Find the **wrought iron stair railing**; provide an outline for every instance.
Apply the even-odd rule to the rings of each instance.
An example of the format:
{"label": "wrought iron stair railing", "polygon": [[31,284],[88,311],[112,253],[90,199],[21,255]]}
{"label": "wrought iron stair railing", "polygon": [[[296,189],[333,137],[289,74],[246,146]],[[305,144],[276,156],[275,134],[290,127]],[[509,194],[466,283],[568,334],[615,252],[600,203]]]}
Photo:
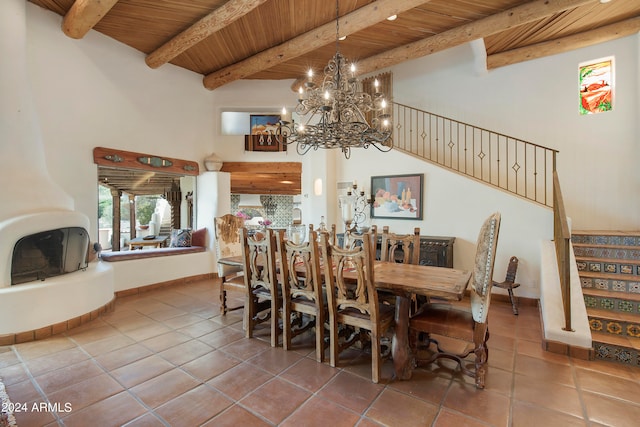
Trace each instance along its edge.
{"label": "wrought iron stair railing", "polygon": [[394,130],[393,137],[395,149],[443,167],[539,204],[549,207],[553,207],[553,172],[555,168],[557,150],[552,149],[516,138],[401,104],[393,103]]}
{"label": "wrought iron stair railing", "polygon": [[546,207],[554,208],[554,237],[565,320],[565,330],[571,331],[571,296],[569,232],[556,167],[556,158],[558,151],[514,137],[455,120],[398,103],[393,103],[394,130],[393,134],[394,148],[407,154],[440,166]]}

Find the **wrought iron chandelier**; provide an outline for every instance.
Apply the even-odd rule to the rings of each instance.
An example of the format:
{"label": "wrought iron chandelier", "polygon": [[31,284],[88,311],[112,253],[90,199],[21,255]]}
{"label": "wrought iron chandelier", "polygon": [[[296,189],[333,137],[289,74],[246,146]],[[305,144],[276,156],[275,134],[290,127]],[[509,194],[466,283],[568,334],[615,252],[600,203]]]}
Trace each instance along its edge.
{"label": "wrought iron chandelier", "polygon": [[[279,142],[297,145],[297,152],[302,155],[311,150],[339,148],[348,160],[352,148],[366,148],[372,146],[383,152],[393,149],[391,115],[386,112],[388,105],[382,93],[378,92],[378,81],[374,83],[375,92],[373,96],[362,91],[362,85],[355,75],[355,64],[349,65],[347,59],[339,52],[339,0],[336,4],[336,52],[325,68],[322,83],[318,87],[313,81],[313,73],[309,71],[307,80],[299,90],[298,103],[294,111],[303,118],[302,123],[284,120],[289,116],[284,108],[277,135]],[[370,116],[370,124],[366,118]]]}

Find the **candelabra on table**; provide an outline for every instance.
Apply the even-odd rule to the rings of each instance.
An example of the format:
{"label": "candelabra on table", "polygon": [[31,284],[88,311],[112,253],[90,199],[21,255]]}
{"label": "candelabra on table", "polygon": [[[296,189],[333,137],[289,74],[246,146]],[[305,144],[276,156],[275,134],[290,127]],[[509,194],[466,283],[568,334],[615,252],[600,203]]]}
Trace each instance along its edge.
{"label": "candelabra on table", "polygon": [[364,190],[358,191],[357,183],[354,181],[352,187],[347,190],[347,195],[339,195],[339,206],[341,210],[341,216],[345,226],[345,231],[367,232],[368,227],[365,226],[367,219],[366,208],[370,205],[371,201],[370,197],[366,195]]}

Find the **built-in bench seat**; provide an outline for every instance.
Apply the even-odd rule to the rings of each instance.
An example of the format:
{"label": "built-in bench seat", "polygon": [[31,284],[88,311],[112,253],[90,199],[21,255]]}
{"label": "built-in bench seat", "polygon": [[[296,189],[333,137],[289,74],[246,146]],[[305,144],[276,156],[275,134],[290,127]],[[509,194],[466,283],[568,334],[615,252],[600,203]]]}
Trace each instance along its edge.
{"label": "built-in bench seat", "polygon": [[158,248],[139,250],[120,251],[108,252],[103,252],[100,257],[102,261],[113,262],[152,258],[178,255],[202,252],[206,252],[206,247],[202,246],[192,246],[188,247],[174,247]]}

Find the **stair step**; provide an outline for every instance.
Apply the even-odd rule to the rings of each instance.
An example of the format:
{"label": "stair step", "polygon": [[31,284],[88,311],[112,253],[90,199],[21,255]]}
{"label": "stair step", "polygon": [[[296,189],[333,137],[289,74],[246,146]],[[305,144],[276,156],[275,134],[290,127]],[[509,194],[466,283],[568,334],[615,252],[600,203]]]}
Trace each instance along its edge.
{"label": "stair step", "polygon": [[613,245],[636,246],[640,246],[640,231],[573,231],[572,234],[572,243],[582,243],[600,245]]}
{"label": "stair step", "polygon": [[631,366],[640,366],[640,338],[632,338],[615,336],[596,332],[592,332],[592,337],[594,352],[597,359],[605,360],[620,363]]}
{"label": "stair step", "polygon": [[619,313],[614,313],[607,310],[603,310],[587,309],[589,324],[591,331],[623,338],[633,338],[640,339],[640,318],[636,316],[637,317],[627,322],[628,315],[612,316],[612,314],[621,314]]}
{"label": "stair step", "polygon": [[618,245],[596,245],[590,244],[572,243],[574,253],[576,257],[590,257],[606,259],[631,260],[640,260],[640,246]]}
{"label": "stair step", "polygon": [[[606,289],[594,288],[587,288],[583,287],[582,291],[584,296],[591,296],[599,298],[607,298],[638,302],[640,303],[640,293],[633,293],[621,291],[614,291]],[[637,312],[640,314],[640,311]]]}
{"label": "stair step", "polygon": [[[587,314],[589,318],[596,318],[609,321],[616,321],[620,323],[624,322],[629,323],[638,324],[640,327],[640,314],[636,312],[637,313],[622,312],[614,311],[606,309],[598,308],[587,307]],[[638,336],[640,339],[640,330]]]}
{"label": "stair step", "polygon": [[614,335],[605,333],[592,331],[592,341],[604,343],[640,350],[640,338],[629,337],[623,336]]}
{"label": "stair step", "polygon": [[579,272],[580,280],[583,291],[586,289],[594,289],[607,290],[613,292],[619,292],[625,294],[640,294],[640,280],[635,276],[608,275],[600,273]]}
{"label": "stair step", "polygon": [[620,274],[628,276],[635,276],[634,280],[638,280],[640,275],[640,260],[630,260],[624,259],[587,257],[581,256],[576,256],[576,263],[579,272],[586,272],[612,274]]}

